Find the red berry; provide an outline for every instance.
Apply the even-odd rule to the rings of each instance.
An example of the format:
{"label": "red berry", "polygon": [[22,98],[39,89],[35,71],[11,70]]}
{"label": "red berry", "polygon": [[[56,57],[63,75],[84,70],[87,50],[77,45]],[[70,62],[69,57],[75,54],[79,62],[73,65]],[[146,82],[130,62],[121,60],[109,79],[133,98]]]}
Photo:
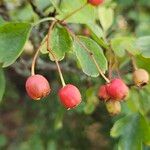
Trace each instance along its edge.
{"label": "red berry", "polygon": [[58,94],[61,102],[67,109],[73,108],[80,104],[81,102],[81,96],[80,92],[77,87],[73,86],[75,85],[68,84],[67,85],[63,87],[60,89]]}
{"label": "red berry", "polygon": [[116,79],[118,78],[114,79],[108,84],[107,85],[106,90],[107,88],[107,93],[108,93],[112,100],[120,100],[118,101],[122,100],[128,95],[129,91],[129,90],[125,83],[120,79]]}
{"label": "red berry", "polygon": [[92,5],[97,6],[103,3],[105,1],[103,0],[88,0],[88,4],[89,3]]}
{"label": "red berry", "polygon": [[40,100],[42,98],[47,96],[50,92],[51,91],[50,86],[46,78],[41,75],[34,75],[32,76],[31,76],[27,79],[26,84],[26,89],[27,93],[29,96],[30,97],[35,100]]}
{"label": "red berry", "polygon": [[102,85],[99,89],[98,93],[98,97],[102,100],[106,101],[111,98],[110,97],[108,94],[107,89],[106,90],[107,85]]}

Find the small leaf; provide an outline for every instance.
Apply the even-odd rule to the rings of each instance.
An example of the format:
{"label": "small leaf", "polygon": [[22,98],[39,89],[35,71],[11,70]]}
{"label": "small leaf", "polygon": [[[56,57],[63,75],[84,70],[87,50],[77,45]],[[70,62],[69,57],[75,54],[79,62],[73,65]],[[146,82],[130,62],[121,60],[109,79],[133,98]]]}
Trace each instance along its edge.
{"label": "small leaf", "polygon": [[[50,47],[52,51],[55,55],[55,56],[57,59],[59,61],[63,59],[65,55],[65,53],[71,51],[73,47],[72,40],[69,34],[65,28],[61,26],[55,26],[51,34],[50,45]],[[46,41],[45,44],[42,43],[45,41],[46,37],[45,37],[42,42],[41,44],[43,44],[43,45],[42,45],[40,50],[42,54],[46,54],[49,53],[50,58],[53,62],[54,60],[54,59],[51,55],[47,50],[47,45]]]}
{"label": "small leaf", "polygon": [[47,43],[45,41],[47,37],[48,36],[46,36],[41,43],[40,51],[42,54],[46,54],[49,53],[47,49]]}
{"label": "small leaf", "polygon": [[126,50],[130,53],[134,55],[136,55],[140,53],[139,51],[135,46],[135,39],[131,37],[117,37],[119,38],[115,38],[111,40],[111,45],[113,50],[117,56],[122,57],[125,55],[125,50]]}
{"label": "small leaf", "polygon": [[[97,77],[99,74],[98,70],[95,64],[94,63],[93,59],[92,59],[87,51],[76,41],[74,41],[74,48],[77,58],[79,61],[81,66],[84,73],[88,75],[93,77]],[[96,42],[91,39],[87,37],[79,36],[80,41],[89,49],[89,51],[93,53],[93,55],[97,62],[99,66],[103,71],[104,73],[107,69],[107,60],[101,48]]]}
{"label": "small leaf", "polygon": [[4,64],[2,66],[2,67],[6,67],[10,65],[15,62],[15,60],[19,57],[23,50],[23,47],[29,35],[30,29],[31,29],[31,25],[27,23],[6,23],[1,26],[0,27],[0,63]]}
{"label": "small leaf", "polygon": [[146,58],[140,55],[136,57],[136,62],[138,67],[141,68],[142,68],[148,71],[149,73],[150,71],[150,67],[146,67],[149,66],[150,66],[150,58]]}
{"label": "small leaf", "polygon": [[130,118],[128,116],[123,118],[122,118],[117,121],[116,121],[111,130],[110,135],[115,138],[120,136],[121,135],[123,130],[124,130],[126,124],[129,122]]}
{"label": "small leaf", "polygon": [[148,122],[145,116],[141,115],[140,118],[141,116],[140,123],[140,127],[142,136],[144,143],[150,146],[150,127]]}
{"label": "small leaf", "polygon": [[[72,40],[69,34],[65,28],[61,26],[55,26],[52,32],[51,36],[51,40],[50,44],[51,44],[50,46],[55,55],[57,59],[58,60],[62,60],[64,57],[66,52],[70,52],[68,51],[72,50]],[[50,54],[50,59],[53,60],[53,58]]]}
{"label": "small leaf", "polygon": [[[96,15],[94,7],[91,6],[91,5],[87,5],[79,11],[75,13],[66,20],[66,22],[73,23],[80,23],[85,24],[90,22],[94,22]],[[70,14],[74,11],[83,6],[84,4],[85,6],[86,0],[72,0],[74,1],[68,0],[62,0],[61,3],[60,8],[62,13],[57,16],[57,18],[61,20],[62,19],[69,15]]]}
{"label": "small leaf", "polygon": [[98,38],[102,38],[103,36],[103,32],[101,28],[101,27],[94,23],[90,23],[87,25],[88,27]]}
{"label": "small leaf", "polygon": [[5,88],[5,77],[2,69],[0,67],[0,102],[1,102],[4,94]]}
{"label": "small leaf", "polygon": [[110,28],[113,23],[114,17],[114,12],[112,8],[100,7],[99,6],[98,12],[100,21],[102,26],[104,30],[105,31],[106,31]]}
{"label": "small leaf", "polygon": [[143,142],[149,144],[150,140],[150,129],[148,124],[145,118],[145,117],[138,113],[132,113],[132,114],[118,120],[114,125],[111,131],[111,136],[116,137],[120,137],[119,142],[119,143],[118,147],[122,150],[131,150],[129,149],[136,150],[142,150],[142,144]]}
{"label": "small leaf", "polygon": [[141,50],[142,56],[146,58],[150,58],[150,36],[143,36],[145,37],[141,37],[136,40],[136,47]]}

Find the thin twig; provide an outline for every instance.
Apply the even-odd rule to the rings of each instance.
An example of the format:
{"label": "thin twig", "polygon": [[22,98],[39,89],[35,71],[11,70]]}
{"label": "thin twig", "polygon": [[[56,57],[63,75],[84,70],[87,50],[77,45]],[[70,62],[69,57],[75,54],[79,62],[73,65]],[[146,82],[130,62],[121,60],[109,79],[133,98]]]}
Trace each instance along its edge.
{"label": "thin twig", "polygon": [[49,28],[49,30],[47,36],[47,49],[52,56],[57,66],[58,72],[62,83],[63,87],[66,85],[61,71],[58,61],[55,55],[52,51],[50,47],[50,46],[51,32],[53,28],[56,24],[58,21],[59,20],[54,20],[56,21],[53,21]]}
{"label": "thin twig", "polygon": [[127,54],[131,57],[131,60],[134,71],[138,69],[135,58],[130,52],[126,50]]}
{"label": "thin twig", "polygon": [[46,41],[46,40],[41,44],[40,45],[37,50],[33,58],[31,69],[31,75],[35,75],[35,66],[38,55],[41,47]]}
{"label": "thin twig", "polygon": [[134,71],[138,69],[138,67],[137,67],[135,58],[132,56],[131,55],[131,59]]}
{"label": "thin twig", "polygon": [[28,0],[28,1],[30,4],[33,10],[40,18],[44,18],[45,16],[37,7],[34,3],[33,0]]}

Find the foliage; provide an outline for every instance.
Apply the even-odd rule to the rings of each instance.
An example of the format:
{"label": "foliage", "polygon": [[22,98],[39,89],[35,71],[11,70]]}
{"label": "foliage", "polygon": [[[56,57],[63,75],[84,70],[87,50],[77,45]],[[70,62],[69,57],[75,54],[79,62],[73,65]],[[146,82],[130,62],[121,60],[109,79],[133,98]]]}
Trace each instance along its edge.
{"label": "foliage", "polygon": [[[75,149],[110,149],[127,150],[140,150],[149,149],[150,143],[150,85],[140,88],[133,86],[130,87],[130,94],[126,101],[122,103],[122,111],[120,115],[113,117],[109,116],[103,103],[98,101],[97,94],[98,87],[104,83],[104,81],[91,57],[94,57],[99,68],[101,68],[102,72],[108,74],[111,70],[113,77],[117,76],[118,70],[120,75],[129,85],[133,85],[132,76],[133,69],[130,57],[134,57],[138,67],[143,68],[150,72],[150,23],[149,16],[150,2],[145,0],[137,0],[136,2],[132,0],[106,0],[102,6],[94,7],[89,4],[77,12],[68,17],[68,15],[85,4],[87,0],[76,0],[72,1],[68,0],[35,0],[34,2],[22,0],[3,0],[0,3],[0,16],[0,98],[1,104],[0,109],[0,149],[38,150]],[[57,92],[60,86],[59,79],[53,57],[47,50],[45,40],[48,36],[48,28],[54,17],[60,20],[66,18],[64,22],[56,25],[51,32],[50,47],[60,63],[66,83],[73,83],[81,89],[83,102],[75,109],[68,111],[63,108],[58,101]],[[30,70],[33,51],[32,47],[38,48],[41,42],[40,55],[36,67],[36,71],[46,76],[49,81],[52,88],[52,92],[50,96],[38,102],[32,101],[27,97],[24,86],[26,79],[30,74]],[[72,35],[73,31],[77,36]]]}

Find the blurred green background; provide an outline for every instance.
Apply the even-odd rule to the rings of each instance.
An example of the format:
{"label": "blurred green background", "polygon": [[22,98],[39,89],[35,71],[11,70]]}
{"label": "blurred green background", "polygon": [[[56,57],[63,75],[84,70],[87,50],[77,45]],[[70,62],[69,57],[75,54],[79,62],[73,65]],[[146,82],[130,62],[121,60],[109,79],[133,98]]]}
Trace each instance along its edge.
{"label": "blurred green background", "polygon": [[[125,145],[119,150],[137,150],[133,145],[144,145],[138,150],[142,149],[148,150],[150,147],[146,146],[150,144],[150,143],[141,143],[140,139],[144,131],[145,137],[149,138],[147,130],[149,130],[145,124],[141,123],[142,119],[145,121],[138,112],[142,112],[147,119],[147,123],[149,126],[150,114],[150,84],[140,91],[136,88],[131,88],[130,96],[127,103],[122,103],[122,112],[119,116],[111,117],[106,110],[105,105],[99,101],[96,95],[99,85],[105,82],[100,78],[92,78],[88,77],[82,72],[78,63],[76,62],[73,54],[68,54],[64,60],[60,63],[66,82],[75,84],[81,90],[83,101],[76,109],[67,111],[61,106],[57,96],[57,90],[61,87],[59,78],[55,64],[49,61],[47,56],[43,55],[39,58],[37,66],[37,72],[47,77],[52,88],[52,92],[48,98],[36,102],[29,99],[25,91],[25,82],[30,73],[30,67],[34,51],[45,34],[48,28],[48,23],[44,23],[37,27],[33,30],[29,41],[27,42],[22,55],[15,63],[8,68],[4,69],[5,73],[6,88],[4,96],[0,106],[0,150],[85,150],[112,150],[118,149],[118,143]],[[115,36],[124,36],[135,35],[138,37],[148,35],[150,34],[150,0],[108,0],[108,7],[112,7],[115,11],[115,18],[114,23],[110,31],[108,39],[109,39]],[[50,0],[34,0],[33,2],[40,13],[38,16],[33,10],[30,0],[0,0],[0,15],[4,20],[9,21],[34,22],[44,15],[55,15],[54,7]],[[118,131],[122,132],[121,137],[113,139],[110,135],[110,130],[115,122],[121,118],[128,115],[131,115],[130,122],[124,122],[124,127]],[[123,78],[125,79],[127,83],[131,83],[131,70],[127,56],[126,58],[119,59]],[[88,35],[89,31],[85,25],[70,24],[71,28],[78,34]],[[150,60],[138,55],[137,60],[138,65],[150,71]],[[135,127],[140,124],[144,126],[143,128]],[[58,1],[58,6],[62,4]],[[121,135],[114,131],[116,135]],[[141,119],[139,124],[139,118]],[[135,131],[131,133],[134,129]]]}

